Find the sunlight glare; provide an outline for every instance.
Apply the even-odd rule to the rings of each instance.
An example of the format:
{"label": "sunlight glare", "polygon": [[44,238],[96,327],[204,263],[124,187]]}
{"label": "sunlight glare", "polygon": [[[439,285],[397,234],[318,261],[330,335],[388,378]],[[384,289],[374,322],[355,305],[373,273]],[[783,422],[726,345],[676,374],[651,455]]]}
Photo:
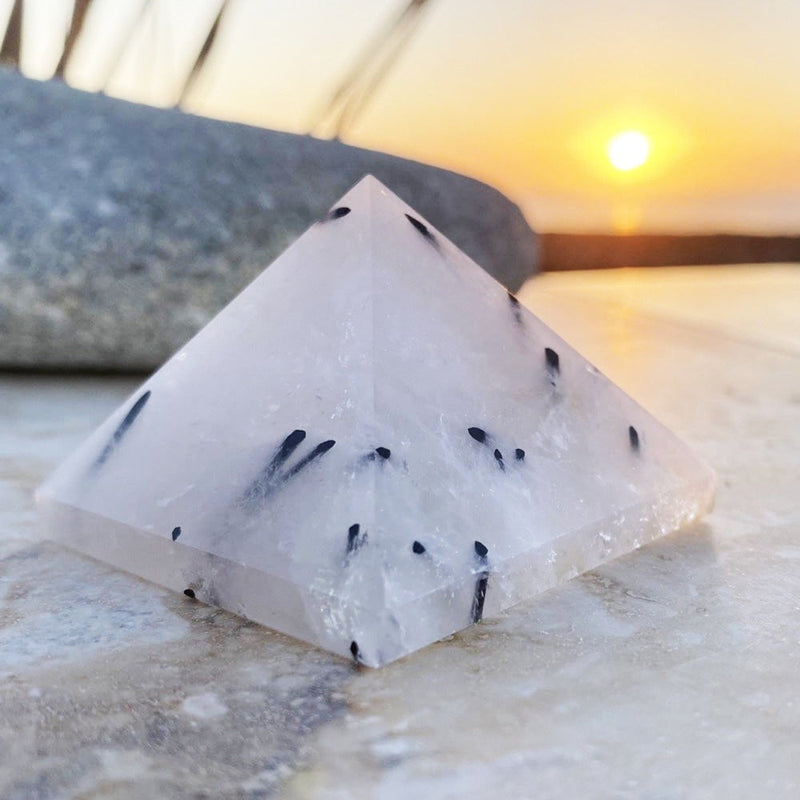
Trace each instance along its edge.
{"label": "sunlight glare", "polygon": [[609,160],[614,168],[621,171],[629,171],[637,168],[646,163],[650,153],[650,142],[644,134],[635,130],[628,130],[615,135],[608,144],[607,152]]}

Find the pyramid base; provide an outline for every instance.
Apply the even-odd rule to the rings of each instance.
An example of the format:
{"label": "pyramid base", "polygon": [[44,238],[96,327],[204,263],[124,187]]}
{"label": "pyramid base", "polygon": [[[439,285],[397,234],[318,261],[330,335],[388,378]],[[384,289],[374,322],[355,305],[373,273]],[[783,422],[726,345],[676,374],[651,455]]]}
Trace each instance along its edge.
{"label": "pyramid base", "polygon": [[[40,521],[48,537],[74,550],[178,592],[183,593],[339,655],[376,668],[470,626],[476,615],[476,595],[486,574],[474,572],[411,601],[379,609],[354,608],[335,597],[197,549],[81,509],[39,493]],[[488,617],[694,521],[709,510],[713,503],[713,475],[707,475],[619,512],[613,516],[561,536],[542,546],[504,561],[493,562],[484,586],[480,617]]]}

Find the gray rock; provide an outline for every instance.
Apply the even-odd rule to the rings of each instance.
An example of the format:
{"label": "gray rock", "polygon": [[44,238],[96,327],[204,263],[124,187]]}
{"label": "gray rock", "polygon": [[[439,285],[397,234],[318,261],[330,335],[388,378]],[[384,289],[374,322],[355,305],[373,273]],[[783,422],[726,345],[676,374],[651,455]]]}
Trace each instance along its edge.
{"label": "gray rock", "polygon": [[0,69],[0,315],[0,363],[1,367],[118,370],[148,370],[157,366],[188,339],[365,173],[372,173],[414,207],[508,288],[515,291],[536,268],[536,239],[516,206],[494,189],[469,178],[421,164],[332,142],[191,116],[177,111],[156,109],[77,91],[57,82],[40,83]]}

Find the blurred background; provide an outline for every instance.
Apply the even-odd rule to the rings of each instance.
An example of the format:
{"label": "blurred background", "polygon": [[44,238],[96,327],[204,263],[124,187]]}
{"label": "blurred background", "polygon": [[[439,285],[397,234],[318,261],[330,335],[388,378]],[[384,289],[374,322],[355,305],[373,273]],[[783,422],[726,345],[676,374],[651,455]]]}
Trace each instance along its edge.
{"label": "blurred background", "polygon": [[35,79],[60,76],[73,87],[157,106],[178,106],[195,114],[343,141],[449,168],[494,185],[516,202],[541,238],[542,268],[553,269],[624,264],[662,264],[800,260],[800,57],[800,5],[794,0],[651,0],[559,0],[340,0],[334,3],[315,0],[0,0],[2,59]]}

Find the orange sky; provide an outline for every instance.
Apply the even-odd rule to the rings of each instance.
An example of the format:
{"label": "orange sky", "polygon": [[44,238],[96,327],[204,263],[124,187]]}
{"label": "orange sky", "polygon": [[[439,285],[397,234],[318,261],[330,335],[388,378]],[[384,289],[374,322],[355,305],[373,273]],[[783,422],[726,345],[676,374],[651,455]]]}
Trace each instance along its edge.
{"label": "orange sky", "polygon": [[[493,183],[519,202],[534,225],[543,230],[733,230],[800,233],[800,2],[791,0],[430,0],[416,36],[346,140],[454,168]],[[404,3],[374,0],[234,0],[208,69],[188,105],[199,113],[305,133],[316,108],[329,96],[362,46]],[[109,84],[110,92],[146,102],[169,104],[220,0],[154,0],[153,9]],[[99,0],[67,77],[73,84],[94,90],[101,85],[119,37],[142,0]],[[52,68],[52,40],[61,34],[71,0],[28,0],[30,21],[25,32],[25,70],[44,78]],[[637,128],[651,137],[652,159],[630,174],[613,171],[604,153],[609,137],[626,128]]]}

